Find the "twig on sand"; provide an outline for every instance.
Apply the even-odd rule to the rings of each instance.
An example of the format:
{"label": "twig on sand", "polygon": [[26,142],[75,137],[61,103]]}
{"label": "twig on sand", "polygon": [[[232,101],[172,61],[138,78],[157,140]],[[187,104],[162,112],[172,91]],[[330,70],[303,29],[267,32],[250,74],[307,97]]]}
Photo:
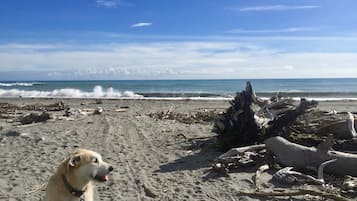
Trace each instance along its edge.
{"label": "twig on sand", "polygon": [[205,191],[205,195],[209,198],[213,200],[218,201],[218,199],[206,192]]}
{"label": "twig on sand", "polygon": [[171,106],[170,107],[166,113],[166,115],[168,115],[172,113],[172,111],[174,108],[175,107]]}
{"label": "twig on sand", "polygon": [[276,189],[272,191],[254,191],[252,192],[239,190],[240,195],[254,196],[273,197],[295,196],[309,195],[318,196],[325,198],[331,199],[337,201],[348,201],[350,200],[340,195],[321,191],[317,191],[309,189],[297,189],[286,191],[288,190],[282,189]]}
{"label": "twig on sand", "polygon": [[261,189],[260,188],[260,183],[259,181],[261,174],[268,170],[269,170],[269,165],[265,164],[263,165],[261,165],[256,172],[254,176],[254,183],[256,187],[257,190]]}
{"label": "twig on sand", "polygon": [[264,149],[265,148],[265,144],[260,144],[258,145],[252,145],[243,147],[235,148],[231,148],[230,150],[223,154],[218,157],[220,159],[222,159],[238,155],[239,154],[243,154],[244,152],[251,151],[259,151]]}

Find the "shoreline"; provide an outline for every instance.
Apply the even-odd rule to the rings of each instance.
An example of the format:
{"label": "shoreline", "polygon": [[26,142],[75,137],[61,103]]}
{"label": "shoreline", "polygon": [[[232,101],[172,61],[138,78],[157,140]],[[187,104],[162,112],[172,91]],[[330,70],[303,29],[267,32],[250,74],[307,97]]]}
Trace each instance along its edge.
{"label": "shoreline", "polygon": [[[0,97],[0,102],[7,102],[9,101],[16,104],[30,102],[48,102],[59,101],[64,100],[62,101],[77,102],[89,102],[99,100],[110,102],[123,102],[121,101],[130,102],[141,102],[146,101],[151,102],[149,101],[160,102],[168,102],[172,103],[179,102],[205,102],[209,103],[210,102],[215,103],[215,105],[220,104],[220,103],[224,106],[229,107],[229,101],[233,100],[233,98],[218,99],[214,98],[155,98],[58,98],[38,97],[34,98],[28,97],[20,97],[22,98],[14,97]],[[329,111],[333,110],[342,111],[348,111],[345,109],[353,108],[353,106],[356,106],[355,111],[349,111],[352,112],[357,112],[357,100],[344,99],[342,100],[325,100],[321,101],[317,100],[319,104],[317,107],[321,110]],[[314,100],[316,99],[311,99]]]}

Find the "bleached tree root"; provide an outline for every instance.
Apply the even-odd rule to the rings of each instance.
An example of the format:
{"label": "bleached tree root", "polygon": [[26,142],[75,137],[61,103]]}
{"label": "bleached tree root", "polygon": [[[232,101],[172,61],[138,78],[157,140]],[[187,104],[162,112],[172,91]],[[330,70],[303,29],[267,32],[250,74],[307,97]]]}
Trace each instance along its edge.
{"label": "bleached tree root", "polygon": [[265,148],[265,144],[261,144],[257,145],[253,145],[247,146],[236,148],[231,148],[230,150],[223,154],[218,157],[219,159],[223,159],[228,157],[232,157],[238,155],[238,154],[242,154],[247,151],[259,151],[264,149]]}
{"label": "bleached tree root", "polygon": [[346,175],[357,176],[357,154],[351,154],[342,152],[334,151],[330,151],[325,148],[320,148],[308,147],[296,144],[289,141],[281,137],[277,136],[278,137],[272,137],[265,140],[266,149],[271,152],[275,155],[278,162],[286,166],[297,168],[304,169],[308,167],[313,167],[318,168],[323,162],[338,159],[332,163],[325,167],[325,171],[336,175]]}
{"label": "bleached tree root", "polygon": [[355,122],[354,117],[354,115],[350,112],[348,112],[347,126],[349,131],[349,133],[351,136],[351,138],[355,138],[357,137],[357,133],[355,129],[354,120]]}
{"label": "bleached tree root", "polygon": [[257,190],[261,189],[260,188],[260,177],[262,174],[263,173],[268,170],[269,170],[269,165],[265,164],[263,165],[261,165],[256,172],[254,176],[254,183],[256,187]]}
{"label": "bleached tree root", "polygon": [[312,176],[299,172],[291,170],[294,168],[292,167],[286,167],[280,170],[274,174],[274,178],[275,178],[279,180],[284,181],[284,183],[292,183],[297,182],[295,181],[302,182],[296,177],[300,177],[304,179],[303,180],[312,182],[318,184],[325,184],[324,176],[323,171],[325,166],[336,161],[336,159],[332,159],[334,160],[327,161],[323,163],[319,166],[318,173],[318,177],[316,178]]}

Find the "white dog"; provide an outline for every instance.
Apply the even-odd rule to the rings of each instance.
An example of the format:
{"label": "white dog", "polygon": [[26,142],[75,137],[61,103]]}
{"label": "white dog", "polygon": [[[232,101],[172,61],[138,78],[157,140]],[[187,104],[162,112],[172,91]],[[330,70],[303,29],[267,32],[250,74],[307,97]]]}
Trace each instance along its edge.
{"label": "white dog", "polygon": [[104,182],[108,180],[108,175],[113,169],[113,167],[103,161],[101,155],[93,151],[81,149],[75,151],[72,155],[61,163],[57,169],[54,175],[52,175],[46,188],[45,201],[93,201],[93,188],[92,181],[97,181]]}

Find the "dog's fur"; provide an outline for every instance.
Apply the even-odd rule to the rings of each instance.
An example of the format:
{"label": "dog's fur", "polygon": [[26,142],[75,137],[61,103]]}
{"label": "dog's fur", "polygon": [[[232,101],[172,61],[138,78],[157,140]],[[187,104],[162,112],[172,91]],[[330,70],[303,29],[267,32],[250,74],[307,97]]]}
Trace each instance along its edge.
{"label": "dog's fur", "polygon": [[[93,188],[92,181],[99,181],[103,182],[108,180],[108,175],[113,169],[113,167],[103,161],[101,155],[93,151],[83,149],[79,149],[61,163],[57,169],[54,175],[52,175],[50,179],[46,188],[46,192],[45,196],[44,201],[79,201],[80,198],[73,195],[69,189],[68,184],[73,188],[79,191],[85,191],[82,197],[86,201],[93,201]],[[66,185],[64,178],[67,182]]]}

